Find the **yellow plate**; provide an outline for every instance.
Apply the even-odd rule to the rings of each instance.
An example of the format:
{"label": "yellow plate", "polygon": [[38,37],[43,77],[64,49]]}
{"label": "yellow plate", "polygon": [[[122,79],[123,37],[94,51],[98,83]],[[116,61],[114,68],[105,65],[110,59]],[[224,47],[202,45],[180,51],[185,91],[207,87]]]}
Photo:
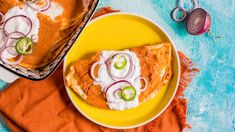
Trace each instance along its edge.
{"label": "yellow plate", "polygon": [[[155,23],[143,17],[132,14],[126,13],[114,13],[99,17],[91,21],[84,30],[77,41],[67,55],[66,59],[64,63],[64,73],[66,76],[66,71],[70,65],[75,63],[77,60],[87,58],[91,56],[96,52],[102,50],[121,50],[127,48],[142,46],[147,44],[154,43],[168,42],[172,43],[169,38],[167,34]],[[177,52],[173,44],[172,45],[172,51],[174,56],[173,65],[173,76],[168,86],[166,86],[160,90],[157,96],[153,99],[149,101],[142,104],[136,108],[131,109],[123,111],[106,110],[94,107],[88,104],[71,90],[68,88],[66,88],[69,96],[75,107],[86,117],[92,121],[103,126],[122,129],[127,128],[131,128],[146,124],[147,123],[154,119],[162,113],[170,103],[177,90],[179,79],[179,60]]]}

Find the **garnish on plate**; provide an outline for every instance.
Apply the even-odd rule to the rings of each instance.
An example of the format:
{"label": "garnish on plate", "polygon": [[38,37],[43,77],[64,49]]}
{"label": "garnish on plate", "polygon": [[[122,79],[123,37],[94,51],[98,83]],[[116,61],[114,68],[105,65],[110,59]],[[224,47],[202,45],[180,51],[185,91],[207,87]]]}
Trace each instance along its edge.
{"label": "garnish on plate", "polygon": [[30,38],[26,37],[19,39],[18,42],[17,42],[15,47],[17,52],[22,55],[28,55],[32,53],[33,51],[33,47],[34,43],[33,42]]}
{"label": "garnish on plate", "polygon": [[130,101],[134,100],[134,99],[136,96],[136,89],[132,86],[127,86],[121,89],[121,95],[122,99],[126,101]]}

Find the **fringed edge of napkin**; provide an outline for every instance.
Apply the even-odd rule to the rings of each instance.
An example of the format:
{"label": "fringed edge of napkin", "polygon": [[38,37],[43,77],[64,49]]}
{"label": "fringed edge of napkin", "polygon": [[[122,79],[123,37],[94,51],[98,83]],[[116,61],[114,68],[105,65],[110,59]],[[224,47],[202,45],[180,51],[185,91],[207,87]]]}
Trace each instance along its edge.
{"label": "fringed edge of napkin", "polygon": [[[191,82],[192,82],[195,75],[200,72],[198,68],[196,68],[196,66],[192,61],[191,59],[190,59],[185,55],[181,52],[179,51],[178,53],[179,55],[181,67],[181,75],[178,89],[176,94],[171,104],[167,109],[162,115],[164,115],[165,114],[167,110],[169,110],[173,109],[179,119],[181,128],[181,131],[186,128],[190,128],[191,130],[191,126],[187,123],[187,117],[186,119],[187,111],[187,100],[184,96],[184,92]],[[146,127],[149,131],[154,130],[154,128],[156,124],[160,119],[161,121],[161,117],[160,115],[157,119],[150,123],[146,125]]]}

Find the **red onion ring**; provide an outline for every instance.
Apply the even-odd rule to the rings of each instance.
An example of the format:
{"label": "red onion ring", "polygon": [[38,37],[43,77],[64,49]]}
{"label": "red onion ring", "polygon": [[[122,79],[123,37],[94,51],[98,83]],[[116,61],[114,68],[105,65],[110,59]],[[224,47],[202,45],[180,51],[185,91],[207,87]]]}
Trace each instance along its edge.
{"label": "red onion ring", "polygon": [[137,77],[134,82],[136,82],[138,79],[143,80],[145,85],[144,86],[141,90],[140,88],[140,91],[143,92],[147,89],[148,83],[147,79],[143,77]]}
{"label": "red onion ring", "polygon": [[15,48],[15,46],[9,46],[11,47],[7,47],[7,49],[8,53],[9,53],[14,56],[15,56],[19,55]]}
{"label": "red onion ring", "polygon": [[[24,15],[15,15],[17,16],[13,16],[6,20],[3,26],[3,29],[6,36],[8,36],[8,34],[15,32],[23,34],[26,36],[31,32],[32,28],[32,22],[30,18]],[[16,18],[21,18],[27,20],[24,22],[26,22],[28,26],[29,24],[29,28],[27,32],[25,33],[24,33],[20,31],[15,31],[11,32],[7,31],[7,24],[8,24],[12,21],[10,20],[14,20]],[[10,37],[13,39],[19,39],[19,37]]]}
{"label": "red onion ring", "polygon": [[183,1],[184,0],[180,0],[179,3],[180,3],[180,7],[187,12],[191,12],[197,8],[199,8],[199,5],[197,0],[192,0],[193,2],[193,8],[188,10],[184,8]]}
{"label": "red onion ring", "polygon": [[121,91],[120,87],[119,89],[117,89],[113,92],[113,96],[118,99],[122,98],[118,95],[119,90],[120,91]]}
{"label": "red onion ring", "polygon": [[211,19],[209,15],[205,10],[201,8],[198,8],[191,12],[191,13],[188,18],[188,20],[186,26],[187,32],[193,35],[199,35],[209,31],[211,23]]}
{"label": "red onion ring", "polygon": [[2,37],[0,40],[1,41],[0,44],[0,51],[4,49],[5,48],[7,43],[9,39],[8,36],[5,35],[3,29],[0,28],[0,35],[1,33]]}
{"label": "red onion ring", "polygon": [[40,12],[43,12],[47,10],[51,7],[51,1],[49,0],[45,0],[45,5],[41,6],[39,6],[35,4],[36,2],[27,1],[26,4],[33,9]]}
{"label": "red onion ring", "polygon": [[128,71],[127,74],[121,77],[116,76],[112,74],[111,70],[112,64],[109,64],[113,62],[110,62],[110,59],[107,63],[106,61],[107,69],[109,74],[112,79],[117,81],[118,80],[123,79],[127,79],[133,75],[133,70],[134,72],[135,66],[133,65],[133,61],[131,55],[127,53],[120,53],[113,55],[112,59],[113,58],[114,58],[120,55],[128,56],[130,62],[130,66]]}
{"label": "red onion ring", "polygon": [[96,78],[94,74],[95,68],[97,65],[100,65],[100,62],[95,62],[91,67],[90,74],[93,80],[97,81],[97,82],[101,81],[97,78]]}
{"label": "red onion ring", "polygon": [[[181,7],[178,7],[174,8],[171,12],[171,16],[172,20],[174,20],[176,22],[180,22],[184,21],[187,16],[187,12],[182,8]],[[177,12],[181,12],[182,14],[182,15],[179,19],[177,16]]]}
{"label": "red onion ring", "polygon": [[9,33],[8,36],[10,39],[18,39],[23,37],[27,37],[26,36],[25,34],[21,32],[15,31],[16,32]]}
{"label": "red onion ring", "polygon": [[127,83],[128,85],[129,87],[129,85],[132,86],[133,86],[129,81],[125,80],[121,80],[117,81],[108,86],[105,92],[107,95],[107,93],[111,87],[119,83]]}
{"label": "red onion ring", "polygon": [[18,40],[19,39],[11,39],[15,37],[16,37],[16,36],[20,38],[25,37],[26,37],[23,33],[16,31],[14,32],[13,32],[9,34],[8,35],[8,42],[6,43],[6,47],[8,47],[15,46],[15,45]]}
{"label": "red onion ring", "polygon": [[4,15],[1,11],[0,13],[1,21],[0,20],[0,25],[4,23]]}
{"label": "red onion ring", "polygon": [[13,55],[8,52],[8,48],[10,47],[7,48],[1,52],[1,60],[5,63],[11,65],[16,65],[20,63],[23,59],[23,55],[20,55],[18,60],[17,60],[13,62],[8,60],[9,59],[17,57],[19,55]]}
{"label": "red onion ring", "polygon": [[8,39],[8,42],[6,43],[6,47],[11,47],[16,45],[17,41],[16,39]]}

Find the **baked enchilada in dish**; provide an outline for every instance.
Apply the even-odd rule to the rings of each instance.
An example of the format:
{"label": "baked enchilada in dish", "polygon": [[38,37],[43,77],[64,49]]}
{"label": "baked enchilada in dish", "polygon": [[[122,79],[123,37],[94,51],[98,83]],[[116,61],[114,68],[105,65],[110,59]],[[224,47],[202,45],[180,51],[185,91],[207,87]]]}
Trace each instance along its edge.
{"label": "baked enchilada in dish", "polygon": [[50,63],[60,52],[63,48],[67,41],[71,38],[73,33],[82,21],[89,9],[89,7],[93,0],[0,0],[0,45],[1,61],[8,64],[13,65],[19,65],[25,67],[34,69],[42,67]]}
{"label": "baked enchilada in dish", "polygon": [[171,48],[171,44],[167,43],[161,43],[161,44],[132,48],[120,51],[107,51],[105,50],[97,52],[94,56],[89,59],[83,60],[79,60],[73,65],[69,67],[68,72],[66,76],[66,86],[71,89],[82,98],[89,104],[100,108],[116,110],[123,110],[137,107],[140,104],[156,96],[158,92],[162,87],[168,83],[171,78],[172,74],[171,64],[172,58]]}

